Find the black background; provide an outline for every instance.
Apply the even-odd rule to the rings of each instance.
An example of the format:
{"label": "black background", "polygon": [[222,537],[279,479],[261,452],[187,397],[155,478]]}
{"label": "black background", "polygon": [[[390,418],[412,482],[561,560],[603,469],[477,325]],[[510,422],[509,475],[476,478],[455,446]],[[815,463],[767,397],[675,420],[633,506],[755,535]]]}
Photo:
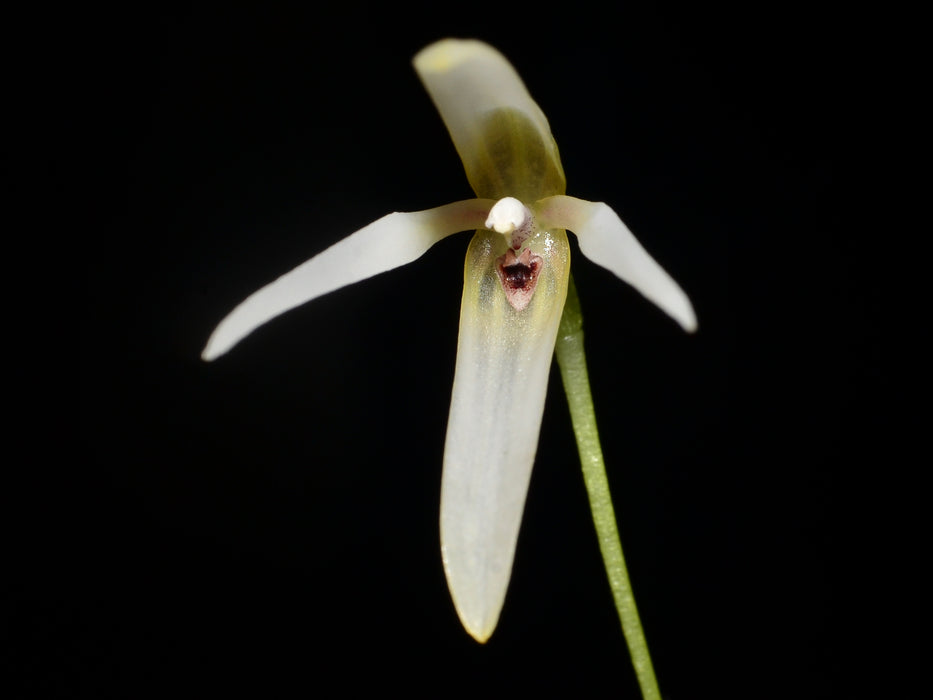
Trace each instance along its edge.
{"label": "black background", "polygon": [[611,204],[695,302],[701,330],[691,337],[625,285],[576,253],[573,266],[585,316],[591,379],[623,542],[664,697],[833,697],[851,677],[841,645],[850,628],[840,601],[845,531],[843,495],[851,457],[874,455],[877,420],[859,399],[879,384],[874,292],[856,270],[859,241],[843,231],[840,188],[853,77],[846,16],[776,5],[738,14],[726,10],[569,5],[553,10],[475,3],[439,12],[436,4],[376,7],[347,2],[337,10],[235,8],[107,15],[113,29],[85,47],[95,66],[78,82],[82,113],[95,123],[81,147],[100,172],[98,227],[81,256],[80,432],[72,471],[45,494],[12,589],[15,681],[27,696],[160,697],[177,692],[350,693],[393,689],[428,696],[609,690],[637,698],[637,689],[597,549],[559,377],[553,370],[538,454],[506,606],[492,640],[480,647],[462,631],[446,591],[437,536],[440,469],[454,363],[465,234],[446,239],[416,263],[322,298],[271,323],[212,365],[197,357],[214,325],[247,294],[358,228],[393,210],[414,211],[472,196],[453,146],[409,63],[415,51],[443,36],[481,37],[508,55],[552,123],[572,195]]}

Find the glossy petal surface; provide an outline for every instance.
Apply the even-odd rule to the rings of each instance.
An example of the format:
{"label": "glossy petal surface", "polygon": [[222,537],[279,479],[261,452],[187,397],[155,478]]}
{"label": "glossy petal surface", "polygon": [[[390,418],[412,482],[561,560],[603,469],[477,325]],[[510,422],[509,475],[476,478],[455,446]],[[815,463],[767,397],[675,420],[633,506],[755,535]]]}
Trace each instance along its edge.
{"label": "glossy petal surface", "polygon": [[441,497],[441,538],[444,566],[455,607],[467,631],[482,643],[492,634],[504,602],[538,440],[556,335],[566,296],[569,271],[569,248],[564,230],[538,232],[526,245],[544,261],[533,297],[521,312],[509,304],[495,269],[509,248],[503,235],[479,230],[471,243],[466,259],[456,370],[446,442]]}

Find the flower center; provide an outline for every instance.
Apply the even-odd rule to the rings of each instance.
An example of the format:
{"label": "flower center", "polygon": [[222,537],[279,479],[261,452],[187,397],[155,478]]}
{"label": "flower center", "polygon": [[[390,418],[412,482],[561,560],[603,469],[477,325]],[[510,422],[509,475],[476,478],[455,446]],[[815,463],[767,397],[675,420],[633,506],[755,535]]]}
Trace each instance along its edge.
{"label": "flower center", "polygon": [[485,224],[488,229],[504,235],[513,250],[520,250],[522,243],[534,232],[535,221],[529,209],[518,199],[511,197],[506,197],[497,201],[490,211]]}
{"label": "flower center", "polygon": [[526,248],[522,250],[524,242],[535,233],[535,220],[529,209],[517,198],[508,197],[498,200],[490,211],[484,226],[505,236],[509,246],[505,255],[499,257],[496,262],[496,271],[509,304],[517,311],[521,311],[527,307],[534,293],[543,259]]}

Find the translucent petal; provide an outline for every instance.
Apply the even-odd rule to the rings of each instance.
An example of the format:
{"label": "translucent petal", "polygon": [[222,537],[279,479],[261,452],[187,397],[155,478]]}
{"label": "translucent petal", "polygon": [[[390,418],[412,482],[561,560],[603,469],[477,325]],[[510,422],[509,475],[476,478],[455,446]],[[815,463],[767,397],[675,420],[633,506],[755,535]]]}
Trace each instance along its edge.
{"label": "translucent petal", "polygon": [[222,320],[211,336],[202,354],[204,360],[210,361],[225,353],[256,328],[281,314],[306,302],[340,288],[416,260],[434,244],[448,235],[482,226],[494,201],[476,199],[462,201],[420,212],[390,214],[357,231],[251,295]]}
{"label": "translucent petal", "polygon": [[428,46],[414,57],[414,66],[444,121],[465,167],[470,184],[479,197],[498,199],[508,196],[530,201],[566,192],[566,184],[557,149],[546,117],[531,97],[516,71],[500,53],[485,43],[474,40],[445,39]]}
{"label": "translucent petal", "polygon": [[566,297],[569,268],[569,249],[565,231],[544,231],[525,243],[543,262],[530,303],[520,311],[509,304],[496,272],[498,261],[508,250],[504,236],[487,231],[478,231],[467,253],[456,368],[445,449],[440,518],[442,554],[450,591],[460,619],[469,633],[482,643],[491,635],[497,623],[507,589],[528,486],[537,446],[549,373],[558,326]]}
{"label": "translucent petal", "polygon": [[628,283],[673,318],[688,332],[697,330],[697,320],[690,300],[681,288],[647,252],[613,210],[604,203],[596,203],[565,196],[554,196],[535,203],[535,209],[541,225],[564,228],[576,234],[581,251],[587,258],[609,270]]}

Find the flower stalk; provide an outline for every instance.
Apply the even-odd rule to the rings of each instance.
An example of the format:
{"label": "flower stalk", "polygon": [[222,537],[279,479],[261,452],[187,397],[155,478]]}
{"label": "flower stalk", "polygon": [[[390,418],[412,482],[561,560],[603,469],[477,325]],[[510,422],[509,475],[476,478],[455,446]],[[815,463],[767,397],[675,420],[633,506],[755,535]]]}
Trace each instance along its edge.
{"label": "flower stalk", "polygon": [[585,357],[582,313],[575,285],[571,276],[565,305],[559,328],[555,351],[567,400],[598,541],[617,611],[644,700],[660,700],[661,696],[630,581],[619,535],[597,428]]}

